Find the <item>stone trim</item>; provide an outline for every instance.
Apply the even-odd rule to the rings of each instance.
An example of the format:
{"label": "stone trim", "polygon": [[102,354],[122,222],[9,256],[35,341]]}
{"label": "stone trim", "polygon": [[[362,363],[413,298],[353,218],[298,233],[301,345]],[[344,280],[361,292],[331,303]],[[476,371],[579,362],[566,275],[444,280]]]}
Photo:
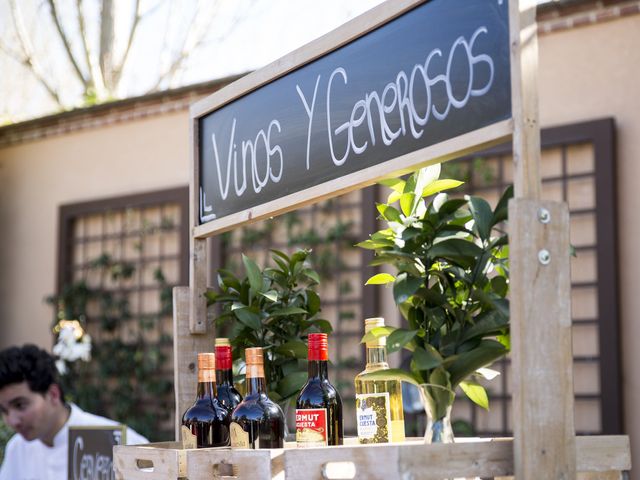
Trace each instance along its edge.
{"label": "stone trim", "polygon": [[581,27],[607,21],[618,19],[623,17],[640,13],[640,0],[624,1],[620,2],[606,1],[602,0],[598,1],[576,2],[561,2],[556,6],[552,4],[548,7],[539,9],[538,16],[538,35],[544,35],[574,28]]}

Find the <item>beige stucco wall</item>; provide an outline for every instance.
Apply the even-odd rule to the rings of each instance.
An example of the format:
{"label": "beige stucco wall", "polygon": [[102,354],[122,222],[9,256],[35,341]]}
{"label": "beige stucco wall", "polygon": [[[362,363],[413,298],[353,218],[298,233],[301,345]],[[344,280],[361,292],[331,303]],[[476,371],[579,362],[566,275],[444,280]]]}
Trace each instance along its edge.
{"label": "beige stucco wall", "polygon": [[640,47],[640,14],[612,21],[564,31],[540,37],[540,114],[543,127],[611,116],[615,119],[617,139],[617,187],[620,276],[621,337],[622,341],[624,415],[626,432],[631,434],[632,460],[636,469],[640,469],[640,400],[640,352],[636,342],[640,335],[640,302],[638,272],[640,268],[640,249],[636,246],[640,235],[640,189],[637,185],[640,180]]}
{"label": "beige stucco wall", "polygon": [[54,292],[57,250],[58,208],[63,204],[187,185],[189,165],[188,148],[188,113],[184,111],[89,129],[0,149],[0,348],[11,344],[31,342],[50,348],[52,339],[49,329],[53,316],[52,308],[42,300]]}
{"label": "beige stucco wall", "polygon": [[[46,346],[51,344],[49,326],[53,311],[42,299],[54,291],[57,248],[57,212],[61,204],[186,185],[188,181],[188,129],[187,112],[183,111],[65,134],[0,149],[0,347],[30,341]],[[640,349],[634,344],[640,336],[640,322],[636,318],[640,309],[637,274],[640,269],[640,251],[635,244],[640,235],[640,189],[637,185],[640,173],[640,14],[616,20],[540,36],[540,100],[541,124],[545,127],[611,116],[615,118],[617,129],[620,278],[621,326],[626,431],[631,434],[634,464],[640,466],[640,417],[636,408],[640,402]]]}

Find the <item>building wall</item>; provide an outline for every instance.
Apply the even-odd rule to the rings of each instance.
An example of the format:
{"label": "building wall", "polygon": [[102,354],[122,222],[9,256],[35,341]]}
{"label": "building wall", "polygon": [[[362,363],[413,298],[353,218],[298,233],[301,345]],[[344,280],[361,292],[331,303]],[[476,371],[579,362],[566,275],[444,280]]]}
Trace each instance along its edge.
{"label": "building wall", "polygon": [[2,232],[0,239],[0,347],[27,342],[32,342],[48,348],[52,341],[50,326],[53,316],[53,309],[43,301],[45,297],[55,292],[57,249],[58,207],[64,204],[187,185],[189,168],[188,113],[184,110],[168,114],[144,117],[138,120],[110,124],[6,147],[0,149],[0,221]]}
{"label": "building wall", "polygon": [[[57,248],[57,211],[61,204],[187,185],[189,173],[188,113],[184,108],[173,111],[136,119],[0,146],[0,347],[30,341],[47,347],[51,345],[50,323],[53,315],[51,307],[44,303],[43,298],[54,292]],[[640,335],[640,325],[636,312],[640,311],[637,274],[640,269],[640,249],[636,247],[636,239],[640,237],[640,194],[637,184],[640,177],[640,51],[640,15],[635,14],[565,29],[554,29],[540,36],[540,67],[539,72],[541,125],[545,127],[608,117],[615,118],[617,130],[617,186],[620,269],[620,294],[625,428],[632,438],[633,463],[640,466],[640,415],[635,408],[640,402],[640,351],[635,344]]]}

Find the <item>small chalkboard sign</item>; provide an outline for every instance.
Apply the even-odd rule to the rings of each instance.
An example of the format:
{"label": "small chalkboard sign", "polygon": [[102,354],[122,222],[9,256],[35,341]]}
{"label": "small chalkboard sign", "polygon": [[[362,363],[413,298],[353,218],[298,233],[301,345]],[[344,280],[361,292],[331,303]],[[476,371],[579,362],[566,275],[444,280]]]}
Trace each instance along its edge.
{"label": "small chalkboard sign", "polygon": [[126,425],[114,425],[112,426],[85,426],[69,427],[68,448],[68,480],[114,480],[113,461],[113,446],[126,444]]}

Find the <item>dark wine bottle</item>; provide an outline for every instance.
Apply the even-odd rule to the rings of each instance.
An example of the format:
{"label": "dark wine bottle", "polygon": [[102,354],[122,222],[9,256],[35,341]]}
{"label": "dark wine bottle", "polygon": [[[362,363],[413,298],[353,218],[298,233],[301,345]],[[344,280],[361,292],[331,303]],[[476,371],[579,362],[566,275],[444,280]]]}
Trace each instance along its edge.
{"label": "dark wine bottle", "polygon": [[217,391],[217,400],[231,411],[242,401],[242,396],[233,385],[232,360],[232,354],[229,339],[225,338],[216,338],[215,343],[216,369]]}
{"label": "dark wine bottle", "polygon": [[232,413],[230,430],[231,438],[231,447],[236,448],[261,449],[266,448],[283,448],[284,438],[284,416],[280,407],[268,398],[265,383],[263,348],[247,348],[245,352],[246,366],[246,394],[243,400]]}
{"label": "dark wine bottle", "polygon": [[182,416],[182,437],[184,448],[202,448],[226,446],[230,445],[230,423],[231,411],[219,403],[216,398],[215,363],[215,353],[199,353],[198,358],[198,380],[196,400],[192,406]]}
{"label": "dark wine bottle", "polygon": [[297,397],[296,406],[296,441],[298,447],[312,447],[343,444],[343,425],[342,402],[337,390],[330,382],[328,378],[328,349],[327,334],[321,333],[314,333],[308,335],[308,380]]}

